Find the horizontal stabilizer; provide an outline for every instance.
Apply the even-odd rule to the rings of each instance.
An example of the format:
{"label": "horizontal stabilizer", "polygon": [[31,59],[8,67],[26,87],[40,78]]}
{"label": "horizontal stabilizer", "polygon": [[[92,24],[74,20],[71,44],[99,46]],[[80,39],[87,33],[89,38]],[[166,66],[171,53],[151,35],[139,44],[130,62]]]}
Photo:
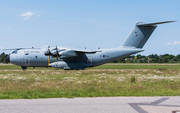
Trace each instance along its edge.
{"label": "horizontal stabilizer", "polygon": [[138,21],[137,26],[151,26],[161,24],[168,23],[175,22],[177,21],[165,21],[163,22],[150,23],[143,23],[139,22]]}

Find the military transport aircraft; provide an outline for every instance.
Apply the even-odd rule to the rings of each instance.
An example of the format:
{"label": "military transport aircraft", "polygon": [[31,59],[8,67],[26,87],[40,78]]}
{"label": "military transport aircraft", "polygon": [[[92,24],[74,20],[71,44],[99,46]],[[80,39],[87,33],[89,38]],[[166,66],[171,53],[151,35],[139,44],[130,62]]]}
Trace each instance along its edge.
{"label": "military transport aircraft", "polygon": [[28,67],[48,67],[61,68],[66,70],[71,69],[83,69],[88,67],[92,67],[100,65],[119,59],[139,52],[144,51],[142,48],[150,36],[157,26],[159,24],[174,22],[175,21],[167,21],[163,22],[149,23],[140,22],[136,22],[135,26],[129,35],[126,39],[122,46],[114,49],[98,49],[93,51],[81,50],[72,49],[60,48],[56,46],[55,48],[42,49],[28,48],[19,48],[13,49],[14,51],[6,57],[6,61],[16,65],[19,65],[24,71]]}

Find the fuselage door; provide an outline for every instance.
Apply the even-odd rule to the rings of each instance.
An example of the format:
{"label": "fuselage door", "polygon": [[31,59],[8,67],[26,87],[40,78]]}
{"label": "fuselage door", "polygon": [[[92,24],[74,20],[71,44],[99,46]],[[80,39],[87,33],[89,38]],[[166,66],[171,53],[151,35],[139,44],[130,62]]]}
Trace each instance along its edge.
{"label": "fuselage door", "polygon": [[25,66],[30,66],[30,60],[31,59],[27,58],[25,60]]}
{"label": "fuselage door", "polygon": [[91,65],[92,67],[92,57],[88,57],[87,60],[87,64]]}

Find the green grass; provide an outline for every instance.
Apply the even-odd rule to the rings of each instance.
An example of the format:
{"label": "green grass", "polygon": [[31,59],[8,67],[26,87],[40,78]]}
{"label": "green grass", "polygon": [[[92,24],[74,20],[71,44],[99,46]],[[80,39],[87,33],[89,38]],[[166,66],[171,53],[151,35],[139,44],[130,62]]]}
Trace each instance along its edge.
{"label": "green grass", "polygon": [[115,65],[111,64],[108,64],[95,67],[92,69],[180,69],[180,64],[175,64],[177,65],[171,64],[166,65],[168,64],[150,64],[148,67],[148,64],[124,64],[120,63],[122,64],[116,64],[118,65],[113,64]]}
{"label": "green grass", "polygon": [[25,71],[21,70],[20,66],[10,65],[0,65],[0,99],[13,99],[17,98],[21,99],[22,98],[26,99],[37,98],[58,98],[65,97],[69,98],[80,97],[98,97],[121,96],[180,96],[180,64],[172,65],[160,64],[151,64],[149,67],[145,64],[141,65],[137,64],[117,64],[119,65],[110,64],[104,65],[92,68],[88,68],[84,70],[64,70],[52,68],[43,68],[41,67],[33,69],[34,68],[29,68]]}

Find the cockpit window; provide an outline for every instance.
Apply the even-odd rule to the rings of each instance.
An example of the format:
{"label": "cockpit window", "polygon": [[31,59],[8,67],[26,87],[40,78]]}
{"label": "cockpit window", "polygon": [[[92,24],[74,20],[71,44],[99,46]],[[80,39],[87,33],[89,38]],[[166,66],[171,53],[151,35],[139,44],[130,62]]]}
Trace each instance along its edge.
{"label": "cockpit window", "polygon": [[17,54],[17,50],[16,50],[11,53],[13,54]]}

